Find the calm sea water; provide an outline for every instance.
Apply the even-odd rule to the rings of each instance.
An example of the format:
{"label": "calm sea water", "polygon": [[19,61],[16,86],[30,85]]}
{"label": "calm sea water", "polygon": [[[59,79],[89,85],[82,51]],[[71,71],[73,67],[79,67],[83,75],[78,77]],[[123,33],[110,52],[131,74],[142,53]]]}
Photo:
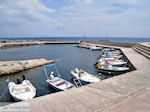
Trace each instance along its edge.
{"label": "calm sea water", "polygon": [[[121,37],[116,37],[118,38],[112,37],[106,37],[108,38],[104,37],[86,37],[85,40],[109,40],[113,42],[150,42],[150,37],[148,38],[142,38],[144,37],[138,38],[131,38],[127,37],[129,38]],[[85,39],[82,37],[32,37],[28,38],[30,37],[25,38],[20,37],[16,38],[7,38],[8,39],[21,40],[63,40],[76,41],[80,41]],[[1,39],[6,39],[6,38],[0,38]]]}
{"label": "calm sea water", "polygon": [[[97,75],[98,73],[94,67],[93,64],[94,64],[96,60],[96,55],[97,57],[100,53],[100,51],[92,51],[88,49],[85,49],[73,47],[73,45],[66,45],[68,44],[63,45],[59,45],[55,44],[57,45],[45,45],[41,46],[39,45],[35,46],[31,46],[18,48],[4,49],[0,49],[0,61],[18,60],[33,59],[39,58],[52,59],[61,59],[61,61],[56,62],[56,65],[62,77],[63,78],[73,83],[71,80],[70,73],[70,71],[76,67],[81,68],[90,73],[94,75]],[[55,92],[56,92],[54,89],[50,88],[48,88],[46,82],[46,77],[43,69],[43,65],[42,67],[38,67],[28,70],[23,71],[23,72],[10,75],[8,75],[0,77],[0,94],[1,96],[3,92],[7,86],[8,83],[6,83],[7,78],[9,77],[10,81],[16,81],[17,76],[18,77],[20,77],[24,74],[26,77],[26,79],[30,80],[32,84],[36,87],[37,91],[37,93],[36,97],[41,96]],[[1,103],[2,101],[12,102],[13,100],[10,96],[8,90],[7,91],[3,98],[0,98]],[[101,75],[100,79],[107,78],[103,75]]]}

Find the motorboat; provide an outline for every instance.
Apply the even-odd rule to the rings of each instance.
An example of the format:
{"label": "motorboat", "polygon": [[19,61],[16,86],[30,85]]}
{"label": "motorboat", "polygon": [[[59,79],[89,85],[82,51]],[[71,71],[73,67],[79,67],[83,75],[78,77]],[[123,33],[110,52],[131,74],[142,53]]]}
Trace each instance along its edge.
{"label": "motorboat", "polygon": [[117,57],[100,57],[96,60],[108,61],[116,61],[121,60]]}
{"label": "motorboat", "polygon": [[82,43],[78,46],[81,48],[86,48],[87,46],[87,44],[83,43]]}
{"label": "motorboat", "polygon": [[114,51],[114,49],[112,48],[103,48],[102,52],[103,51],[104,52],[108,51],[106,52],[110,51]]}
{"label": "motorboat", "polygon": [[36,94],[36,89],[31,83],[29,80],[23,80],[25,81],[21,81],[23,82],[19,84],[15,84],[14,82],[9,82],[8,85],[10,95],[14,98],[15,101],[19,101],[30,100],[34,98]]}
{"label": "motorboat", "polygon": [[106,58],[110,57],[111,58],[120,58],[124,56],[122,55],[117,55],[119,54],[115,55],[111,55],[106,53],[106,54],[101,55],[100,57]]}
{"label": "motorboat", "polygon": [[73,78],[75,78],[79,79],[81,83],[86,84],[91,83],[98,82],[101,80],[99,78],[89,73],[88,73],[81,69],[80,70],[77,68],[73,69],[75,70],[71,70],[71,74]]}
{"label": "motorboat", "polygon": [[[45,65],[44,68],[45,73],[47,78],[46,83],[47,81],[48,85],[55,89],[59,91],[63,91],[68,90],[75,87],[72,83],[69,82],[62,78],[61,78],[60,74],[59,74],[55,64],[50,64],[52,65]],[[57,72],[57,76],[54,76],[54,72],[51,72],[49,77],[48,75],[47,68],[52,68],[50,67],[55,67],[55,68]]]}
{"label": "motorboat", "polygon": [[80,44],[76,44],[72,46],[76,47],[80,47],[82,45]]}
{"label": "motorboat", "polygon": [[90,49],[93,50],[101,50],[102,48],[103,47],[98,47],[94,45],[91,45]]}
{"label": "motorboat", "polygon": [[123,73],[128,71],[130,69],[127,67],[119,67],[113,66],[109,64],[102,65],[101,63],[98,64],[98,68],[100,71],[104,71],[109,74],[109,73],[114,74],[118,74]]}
{"label": "motorboat", "polygon": [[123,60],[113,59],[115,60],[106,60],[103,58],[104,59],[100,59],[99,58],[98,63],[104,64],[103,65],[105,64],[116,65],[124,65],[128,63]]}
{"label": "motorboat", "polygon": [[121,54],[120,51],[112,51],[110,52],[103,52],[103,54],[114,55],[120,55]]}

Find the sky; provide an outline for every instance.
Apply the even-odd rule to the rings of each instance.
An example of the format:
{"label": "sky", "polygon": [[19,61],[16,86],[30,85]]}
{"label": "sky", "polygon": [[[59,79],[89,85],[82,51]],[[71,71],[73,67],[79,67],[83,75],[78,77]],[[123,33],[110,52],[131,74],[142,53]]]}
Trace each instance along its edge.
{"label": "sky", "polygon": [[88,37],[106,37],[104,36],[113,37],[146,37],[150,38],[150,0],[0,0],[0,37],[62,37],[82,37],[84,34]]}

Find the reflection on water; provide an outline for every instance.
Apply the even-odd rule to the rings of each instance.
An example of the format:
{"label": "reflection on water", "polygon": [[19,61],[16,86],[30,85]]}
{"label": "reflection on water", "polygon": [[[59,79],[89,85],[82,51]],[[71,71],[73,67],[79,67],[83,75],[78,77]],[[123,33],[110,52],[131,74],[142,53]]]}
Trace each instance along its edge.
{"label": "reflection on water", "polygon": [[[41,45],[26,47],[10,49],[1,49],[0,52],[0,60],[3,61],[19,60],[32,59],[40,58],[51,59],[61,59],[61,61],[56,62],[57,67],[62,77],[63,78],[73,83],[71,80],[71,78],[70,74],[71,70],[75,68],[75,67],[84,69],[86,71],[94,75],[97,75],[98,73],[94,67],[93,64],[94,64],[96,60],[96,55],[97,57],[100,53],[100,51],[92,51],[88,49],[85,49],[73,47],[73,45],[66,45],[68,44],[61,45],[56,44],[52,45],[48,45],[40,46]],[[10,81],[16,81],[17,77],[22,77],[23,73],[25,75],[28,80],[30,80],[32,84],[36,87],[37,91],[37,93],[36,97],[41,96],[55,92],[56,92],[54,89],[50,88],[47,87],[46,81],[46,77],[42,65],[41,67],[37,67],[29,70],[26,70],[22,72],[10,75],[0,77],[0,86],[1,84],[0,95],[1,95],[7,86],[8,82],[7,84],[6,81],[8,77],[9,76]],[[0,100],[1,101],[13,101],[9,94],[8,90],[2,99],[1,97]],[[105,76],[101,75],[101,79],[105,78]]]}

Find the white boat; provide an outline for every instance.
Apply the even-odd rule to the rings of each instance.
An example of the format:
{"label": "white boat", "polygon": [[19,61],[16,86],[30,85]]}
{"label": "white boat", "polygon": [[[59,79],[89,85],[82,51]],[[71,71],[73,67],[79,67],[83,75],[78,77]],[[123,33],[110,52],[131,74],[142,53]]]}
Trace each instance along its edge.
{"label": "white boat", "polygon": [[114,61],[121,60],[117,57],[100,57],[98,60],[102,59],[102,61]]}
{"label": "white boat", "polygon": [[[60,77],[59,73],[58,72],[55,64],[50,64],[52,65],[48,65],[44,66],[44,68],[47,79],[46,81],[48,84],[49,85],[53,88],[57,90],[62,91],[68,90],[76,86],[73,85],[73,84],[67,81]],[[48,78],[48,74],[46,68],[50,68],[48,67],[55,67],[55,68],[57,72],[58,76],[54,76],[54,74],[52,71],[51,73],[49,77]]]}
{"label": "white boat", "polygon": [[103,48],[102,52],[103,50],[103,52],[108,51],[114,51],[114,49],[112,48]]}
{"label": "white boat", "polygon": [[105,54],[100,57],[107,58],[120,58],[124,56],[122,55],[108,55],[110,54],[107,55]]}
{"label": "white boat", "polygon": [[91,48],[91,44],[86,44],[86,48],[89,49]]}
{"label": "white boat", "polygon": [[25,80],[20,84],[16,84],[13,82],[9,82],[8,85],[10,95],[14,98],[14,100],[18,101],[23,100],[29,100],[34,98],[36,94],[36,90],[34,86],[33,86],[29,80]]}
{"label": "white boat", "polygon": [[74,44],[76,45],[72,45],[75,47],[80,47],[80,44]]}
{"label": "white boat", "polygon": [[100,79],[93,75],[88,73],[83,70],[78,70],[78,68],[73,69],[75,70],[71,70],[71,73],[72,77],[79,79],[81,82],[81,83],[85,84],[90,83],[99,82],[100,80]]}
{"label": "white boat", "polygon": [[93,50],[101,50],[102,48],[103,47],[98,47],[94,45],[91,45],[90,49]]}
{"label": "white boat", "polygon": [[116,65],[124,65],[128,63],[123,60],[113,59],[115,60],[107,60],[103,58],[104,59],[100,59],[99,58],[98,63],[104,64],[103,65],[105,64]]}
{"label": "white boat", "polygon": [[120,51],[113,51],[109,52],[105,52],[102,54],[114,55],[120,55]]}
{"label": "white boat", "polygon": [[87,46],[87,44],[83,43],[81,43],[79,47],[82,48],[86,48]]}
{"label": "white boat", "polygon": [[98,65],[98,69],[108,71],[120,72],[129,70],[129,68],[127,67],[115,67],[109,64],[105,65],[102,65],[100,62]]}

